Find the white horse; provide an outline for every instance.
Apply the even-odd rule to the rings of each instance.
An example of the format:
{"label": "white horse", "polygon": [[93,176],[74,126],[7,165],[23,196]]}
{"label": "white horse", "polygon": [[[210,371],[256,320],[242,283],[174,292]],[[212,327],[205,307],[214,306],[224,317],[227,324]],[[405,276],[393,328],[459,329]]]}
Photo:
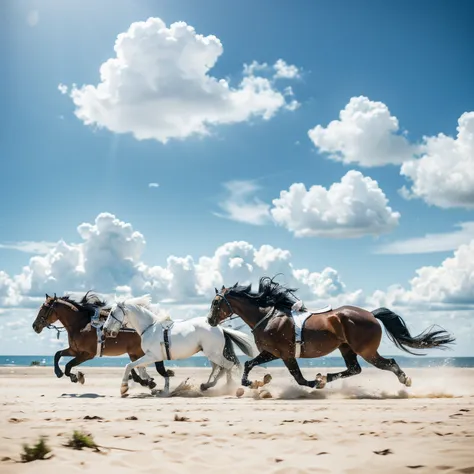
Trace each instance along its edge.
{"label": "white horse", "polygon": [[[242,332],[220,326],[210,327],[206,317],[199,317],[186,320],[174,321],[168,316],[163,317],[152,312],[150,305],[151,298],[146,295],[138,298],[131,298],[113,305],[106,321],[103,326],[103,330],[106,337],[116,337],[122,325],[127,323],[136,330],[141,337],[141,345],[145,355],[136,361],[127,364],[123,377],[121,388],[121,395],[125,397],[129,389],[128,382],[130,373],[133,368],[144,367],[152,363],[167,360],[176,360],[188,358],[202,350],[212,364],[212,371],[207,384],[201,384],[201,390],[205,390],[214,386],[224,373],[227,373],[227,384],[232,380],[232,370],[235,366],[240,367],[240,363],[234,351],[233,342],[248,356],[253,357],[254,351],[252,341],[247,335]],[[165,376],[165,393],[169,392],[169,378]],[[167,329],[169,345],[167,351],[165,341],[165,333]],[[163,326],[164,321],[170,321],[169,325]]]}

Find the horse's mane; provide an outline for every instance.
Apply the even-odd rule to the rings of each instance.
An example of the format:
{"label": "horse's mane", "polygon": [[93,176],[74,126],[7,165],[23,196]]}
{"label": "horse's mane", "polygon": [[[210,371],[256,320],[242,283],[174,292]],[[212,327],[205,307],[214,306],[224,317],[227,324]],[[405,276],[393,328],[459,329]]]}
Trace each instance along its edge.
{"label": "horse's mane", "polygon": [[107,302],[105,300],[101,300],[98,295],[89,290],[80,301],[80,304],[84,306],[88,305],[92,305],[98,307],[102,307],[100,308],[107,306]]}
{"label": "horse's mane", "polygon": [[103,308],[108,305],[105,300],[101,300],[97,295],[89,290],[80,300],[81,301],[76,301],[71,295],[66,295],[56,298],[60,301],[64,301],[74,306],[80,311],[86,311],[89,313],[89,317],[93,315],[96,307]]}
{"label": "horse's mane", "polygon": [[262,307],[273,307],[278,310],[286,312],[290,310],[294,304],[298,300],[294,295],[298,290],[295,288],[289,288],[273,280],[276,276],[272,278],[268,277],[260,277],[258,289],[256,292],[252,291],[252,285],[239,285],[238,282],[233,286],[229,288],[227,293],[229,296],[242,297],[257,306]]}
{"label": "horse's mane", "polygon": [[130,305],[140,307],[145,309],[149,311],[157,318],[159,322],[171,321],[170,315],[166,312],[159,312],[152,308],[151,303],[151,296],[148,294],[147,294],[137,297],[126,298],[126,299],[116,303],[122,305]]}

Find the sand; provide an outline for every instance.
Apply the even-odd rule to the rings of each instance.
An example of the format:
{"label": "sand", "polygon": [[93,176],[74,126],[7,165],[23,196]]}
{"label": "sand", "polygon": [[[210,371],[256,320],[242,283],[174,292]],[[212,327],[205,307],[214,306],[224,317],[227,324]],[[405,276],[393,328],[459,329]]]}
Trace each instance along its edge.
{"label": "sand", "polygon": [[[474,370],[441,368],[406,370],[413,380],[413,386],[408,389],[400,385],[393,374],[366,368],[360,375],[317,391],[298,387],[284,368],[253,369],[253,379],[270,372],[274,379],[266,387],[273,398],[257,399],[257,392],[247,389],[242,399],[235,396],[237,384],[227,391],[224,380],[203,396],[193,388],[175,397],[151,397],[147,390],[132,383],[128,399],[119,396],[122,369],[85,367],[86,385],[73,384],[66,378],[56,379],[52,368],[33,367],[29,368],[0,368],[0,469],[1,473],[130,473],[309,473],[474,473]],[[41,434],[46,436],[54,457],[50,459],[25,463],[19,462],[22,444],[36,441]],[[99,453],[88,449],[80,451],[63,446],[76,429],[91,433],[101,448]],[[196,387],[209,376],[209,369],[177,369],[171,384],[172,389],[189,377],[191,385]],[[314,377],[316,369],[304,369],[305,376]],[[160,388],[162,381],[155,375]]]}

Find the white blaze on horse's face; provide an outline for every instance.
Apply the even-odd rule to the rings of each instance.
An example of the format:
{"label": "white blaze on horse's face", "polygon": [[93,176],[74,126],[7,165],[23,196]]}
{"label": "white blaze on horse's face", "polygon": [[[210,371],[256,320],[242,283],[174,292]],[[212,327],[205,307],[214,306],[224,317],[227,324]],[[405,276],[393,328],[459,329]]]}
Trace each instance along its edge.
{"label": "white blaze on horse's face", "polygon": [[106,337],[111,337],[113,338],[117,336],[124,322],[125,314],[123,307],[116,304],[112,308],[106,321],[103,326],[103,331]]}

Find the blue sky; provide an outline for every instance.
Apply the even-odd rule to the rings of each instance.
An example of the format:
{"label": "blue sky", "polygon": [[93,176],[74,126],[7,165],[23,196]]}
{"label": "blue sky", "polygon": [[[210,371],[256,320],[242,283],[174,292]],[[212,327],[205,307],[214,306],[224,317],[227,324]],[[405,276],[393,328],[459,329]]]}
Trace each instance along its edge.
{"label": "blue sky", "polygon": [[[464,328],[458,353],[471,353],[473,271],[474,225],[457,234],[456,224],[473,221],[474,181],[468,170],[474,169],[474,144],[466,138],[463,147],[446,142],[440,158],[435,142],[424,138],[442,134],[456,138],[459,117],[474,110],[471,3],[459,0],[454,8],[448,1],[418,2],[318,2],[244,1],[236,5],[214,1],[100,1],[3,1],[0,6],[1,50],[5,73],[0,76],[4,119],[1,131],[0,150],[2,158],[0,260],[5,279],[1,319],[10,321],[14,307],[25,311],[25,321],[43,292],[81,291],[89,285],[106,294],[117,292],[117,286],[128,286],[132,293],[147,289],[126,281],[122,267],[106,281],[101,279],[105,268],[82,269],[78,278],[65,281],[53,262],[61,259],[53,245],[60,240],[79,246],[85,242],[76,229],[82,223],[94,224],[101,213],[112,213],[120,222],[97,244],[88,240],[91,249],[111,250],[107,243],[129,222],[147,241],[132,257],[118,249],[113,255],[152,267],[166,268],[168,256],[192,257],[195,264],[228,242],[245,241],[258,250],[263,244],[291,252],[291,267],[321,274],[326,267],[334,269],[345,290],[324,293],[322,276],[318,287],[296,275],[296,283],[308,286],[305,300],[322,301],[330,297],[340,302],[358,302],[368,307],[379,302],[401,306],[404,317],[417,328],[436,321],[453,330]],[[176,70],[188,75],[183,55],[151,39],[152,49],[135,44],[143,69],[127,64],[137,82],[122,84],[121,104],[107,112],[101,127],[89,126],[74,114],[79,108],[70,95],[74,85],[99,85],[101,64],[115,57],[114,44],[118,34],[130,32],[131,25],[151,17],[162,20],[167,28],[179,20],[193,27],[198,35],[218,37],[222,48],[206,76],[227,80],[230,88],[240,91],[244,64],[267,63],[267,69],[258,69],[247,78],[264,77],[275,100],[285,98],[287,105],[256,105],[262,96],[255,91],[246,107],[219,99],[204,106],[214,121],[207,134],[191,133],[177,140],[178,123],[203,112],[197,106],[209,96],[194,98],[194,83],[169,80],[174,100],[168,102],[156,76]],[[317,217],[303,224],[301,214],[276,220],[271,203],[294,183],[328,188],[352,170],[360,174],[352,178],[360,184],[371,178],[388,203],[345,193],[345,199],[336,197],[321,211],[319,197],[313,197],[309,212],[328,212],[340,205],[343,212],[328,220],[325,234]],[[353,98],[365,97],[357,106],[379,111],[384,116],[367,124],[355,139],[351,133],[356,115],[349,117],[348,127],[328,130]],[[175,121],[167,143],[155,138],[140,140],[132,133],[120,133],[111,123],[137,133],[150,126],[146,113],[162,117],[152,132],[160,136],[169,113]],[[35,255],[18,242],[47,242],[54,254],[41,254],[41,272],[29,260]],[[463,253],[461,282],[455,282],[443,262],[453,257],[461,244]],[[204,307],[211,283],[201,264],[193,281]],[[274,64],[280,59],[298,71],[276,80]],[[384,145],[396,136],[405,137],[391,163]],[[263,206],[258,224],[245,222],[257,198]],[[373,129],[385,119],[399,119],[396,133]],[[414,188],[413,172],[400,173],[409,160],[416,160],[419,188]],[[438,184],[451,170],[467,178],[460,183]],[[404,244],[410,253],[401,253],[398,242],[430,234],[444,235]],[[97,108],[90,102],[81,111],[97,124]],[[382,224],[361,223],[359,214],[375,213]],[[150,70],[157,81],[149,90],[139,90]],[[414,287],[409,282],[422,266],[431,268]],[[147,93],[149,98],[140,106],[123,98]],[[444,322],[429,308],[441,306],[451,318]],[[237,202],[236,214],[224,219],[224,205]],[[323,133],[316,144],[307,132],[319,125]],[[272,266],[254,267],[249,278],[254,280]],[[233,190],[249,190],[241,200],[224,184],[235,181]],[[474,130],[472,116],[466,116],[465,137]],[[342,157],[339,161],[323,152],[324,144]],[[403,159],[410,149],[425,144],[419,154]],[[407,200],[398,190],[408,187],[416,197]],[[180,279],[167,267],[166,284]],[[371,153],[384,164],[366,166]],[[390,285],[400,285],[405,293],[392,295]],[[396,242],[390,253],[378,253],[384,245]],[[152,296],[158,302],[170,296],[158,292]],[[212,40],[203,54],[213,57]],[[222,278],[235,275],[213,268]],[[295,226],[309,236],[296,237]],[[67,86],[67,94],[60,93],[58,85]],[[138,270],[127,270],[131,281]],[[352,226],[342,221],[348,216],[354,221]],[[179,304],[188,304],[184,292]],[[222,123],[231,114],[233,123]],[[441,169],[427,173],[442,162]],[[269,119],[261,117],[271,109]],[[19,327],[19,334],[30,330]]]}

